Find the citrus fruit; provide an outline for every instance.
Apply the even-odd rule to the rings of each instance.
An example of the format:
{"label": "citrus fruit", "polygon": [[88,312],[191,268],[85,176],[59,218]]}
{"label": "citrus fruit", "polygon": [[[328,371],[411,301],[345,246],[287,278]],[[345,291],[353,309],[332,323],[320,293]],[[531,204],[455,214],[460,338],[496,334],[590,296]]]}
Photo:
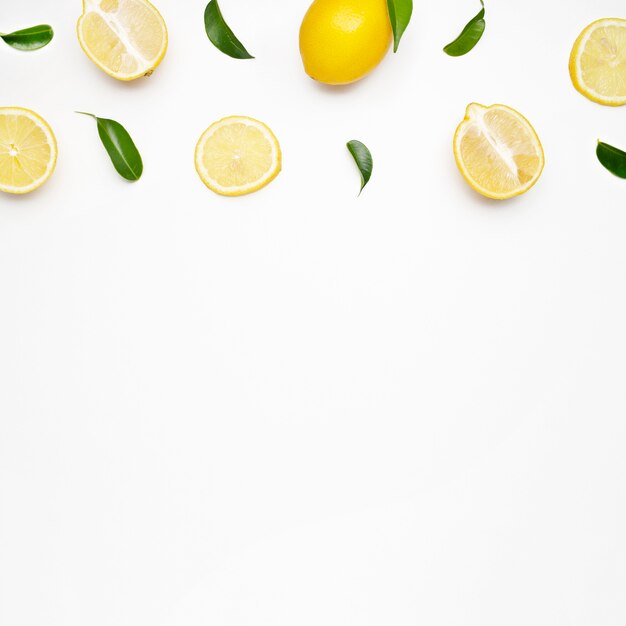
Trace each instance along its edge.
{"label": "citrus fruit", "polygon": [[531,125],[520,113],[509,107],[499,104],[487,107],[473,102],[467,108],[465,118],[457,128],[454,139],[454,152],[457,164],[464,178],[474,190],[490,198],[497,199],[506,199],[525,193],[536,183],[542,172],[544,165],[544,154],[539,138]]}
{"label": "citrus fruit", "polygon": [[83,15],[78,19],[77,30],[79,42],[85,53],[99,68],[116,79],[127,81],[151,74],[163,59],[167,48],[168,38],[165,22],[155,7],[146,0],[83,0]]}
{"label": "citrus fruit", "polygon": [[305,70],[308,75],[321,82],[334,85],[345,84],[359,80],[370,72],[381,62],[388,50],[392,39],[392,31],[386,0],[315,0],[304,17],[300,31],[300,50]]}
{"label": "citrus fruit", "polygon": [[37,114],[27,109],[15,107],[1,107],[0,112],[0,191],[15,194],[24,194],[32,191],[42,185],[52,174],[56,165],[57,153],[56,139],[49,125]]}
{"label": "citrus fruit", "polygon": [[611,106],[620,106],[626,104],[626,20],[614,18],[600,19],[586,27],[578,37],[571,52],[569,67],[571,78],[576,89],[592,101]]}
{"label": "citrus fruit", "polygon": [[196,147],[195,156],[195,166],[200,177],[207,187],[219,194],[229,196],[238,196],[253,192],[265,186],[277,176],[281,168],[281,151],[278,141],[272,132],[265,124],[249,117],[231,116],[214,123],[201,136]]}

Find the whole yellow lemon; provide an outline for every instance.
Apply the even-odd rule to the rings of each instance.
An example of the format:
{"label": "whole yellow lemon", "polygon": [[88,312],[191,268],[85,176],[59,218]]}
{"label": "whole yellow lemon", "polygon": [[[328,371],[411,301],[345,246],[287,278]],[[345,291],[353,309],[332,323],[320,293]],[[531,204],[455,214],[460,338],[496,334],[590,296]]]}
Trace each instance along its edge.
{"label": "whole yellow lemon", "polygon": [[386,0],[315,0],[304,17],[300,31],[300,50],[306,73],[314,79],[324,83],[335,85],[346,84],[359,80],[370,72],[381,62],[388,50],[392,39],[392,30]]}

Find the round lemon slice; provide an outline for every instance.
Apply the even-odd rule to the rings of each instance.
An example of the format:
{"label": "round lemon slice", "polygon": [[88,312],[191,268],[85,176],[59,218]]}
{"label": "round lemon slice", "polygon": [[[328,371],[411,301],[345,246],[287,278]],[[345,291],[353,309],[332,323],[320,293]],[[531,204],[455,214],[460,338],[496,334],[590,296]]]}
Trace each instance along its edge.
{"label": "round lemon slice", "polygon": [[281,151],[278,141],[272,132],[265,124],[252,118],[240,116],[231,116],[223,119],[211,125],[202,135],[197,144],[195,154],[195,166],[200,177],[207,187],[219,194],[227,196],[238,196],[256,191],[270,183],[281,171]]}
{"label": "round lemon slice", "polygon": [[570,75],[575,88],[592,101],[609,106],[620,106],[626,104],[626,19],[609,18],[596,21],[585,28],[576,41],[571,53],[569,65]]}
{"label": "round lemon slice", "polygon": [[531,125],[520,113],[509,107],[502,105],[485,106],[473,103],[467,107],[465,118],[457,128],[454,139],[454,152],[457,164],[463,176],[473,189],[490,198],[503,200],[525,193],[537,182],[543,170],[545,160],[543,151],[539,138]]}
{"label": "round lemon slice", "polygon": [[33,191],[49,179],[55,168],[57,157],[57,143],[50,126],[37,114],[29,110],[16,107],[1,107],[0,112],[0,191],[15,194],[23,194]]}
{"label": "round lemon slice", "polygon": [[101,69],[114,78],[125,81],[129,81],[152,73],[162,60],[166,52],[168,40],[166,24],[157,9],[147,0],[83,0],[83,13],[77,24],[77,33],[80,44],[87,56]]}

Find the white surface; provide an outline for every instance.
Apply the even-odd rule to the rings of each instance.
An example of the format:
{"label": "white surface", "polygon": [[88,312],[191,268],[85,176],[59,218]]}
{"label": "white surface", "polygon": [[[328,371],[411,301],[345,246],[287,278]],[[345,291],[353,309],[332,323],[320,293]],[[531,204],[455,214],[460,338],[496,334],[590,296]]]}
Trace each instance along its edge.
{"label": "white surface", "polygon": [[[334,90],[318,87],[301,71],[296,34],[309,0],[222,0],[225,16],[257,60],[233,61],[213,50],[202,30],[203,1],[159,0],[158,5],[170,28],[170,49],[153,78],[123,85],[101,74],[81,52],[73,32],[80,1],[24,0],[0,5],[0,23],[5,30],[42,22],[52,23],[57,35],[49,49],[25,55],[0,45],[1,104],[31,107],[50,121],[61,145],[57,173],[44,188],[25,198],[0,197],[0,623],[4,626],[261,626],[590,626],[623,626],[626,621],[626,394],[626,270],[626,184],[601,169],[594,156],[596,138],[625,147],[624,109],[611,110],[586,101],[570,84],[566,66],[571,45],[582,27],[595,18],[625,14],[622,0],[490,1],[485,40],[467,57],[451,60],[440,51],[477,9],[477,2],[421,2],[399,53],[357,86]],[[527,196],[504,205],[484,201],[464,185],[451,158],[451,135],[471,100],[515,106],[533,122],[543,141],[548,161],[542,180]],[[283,144],[284,171],[270,187],[244,199],[220,199],[200,184],[192,164],[195,141],[209,123],[227,114],[250,114],[270,124]],[[91,121],[72,113],[82,109],[119,120],[129,129],[145,157],[145,175],[138,184],[125,184],[112,169]],[[376,159],[373,180],[358,200],[358,175],[343,144],[354,137],[368,143]]]}

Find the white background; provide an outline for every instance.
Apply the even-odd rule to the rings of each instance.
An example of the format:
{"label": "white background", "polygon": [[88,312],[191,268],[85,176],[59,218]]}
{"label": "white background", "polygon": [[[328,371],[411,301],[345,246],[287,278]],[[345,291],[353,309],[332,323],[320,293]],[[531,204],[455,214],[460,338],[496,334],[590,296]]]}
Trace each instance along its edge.
{"label": "white background", "polygon": [[[123,85],[101,73],[82,53],[75,36],[79,0],[1,2],[2,31],[48,21],[57,33],[50,47],[25,54],[0,45],[0,104],[31,107],[51,122],[61,150],[55,176],[27,198],[0,196],[0,623],[4,626],[416,626],[623,626],[626,621],[626,182],[613,177],[595,161],[596,139],[626,147],[625,111],[592,104],[574,91],[567,72],[568,51],[582,27],[598,17],[625,16],[623,0],[493,0],[487,4],[487,33],[471,55],[453,60],[440,51],[480,6],[468,0],[419,2],[401,48],[360,84],[335,90],[316,85],[302,71],[296,37],[309,0],[222,0],[223,14],[257,60],[235,61],[218,53],[203,31],[204,0],[160,0],[157,5],[170,27],[167,58],[151,78]],[[451,154],[452,135],[469,101],[509,103],[532,121],[544,144],[548,163],[539,184],[524,197],[502,205],[480,198],[463,183]],[[252,115],[271,125],[282,143],[285,170],[268,188],[240,200],[219,198],[201,184],[192,165],[195,141],[211,122],[230,114]],[[145,173],[140,182],[128,185],[115,174],[92,122],[74,112],[83,109],[124,123],[144,155]],[[372,182],[358,199],[359,176],[344,146],[353,137],[368,143],[376,160]]]}

